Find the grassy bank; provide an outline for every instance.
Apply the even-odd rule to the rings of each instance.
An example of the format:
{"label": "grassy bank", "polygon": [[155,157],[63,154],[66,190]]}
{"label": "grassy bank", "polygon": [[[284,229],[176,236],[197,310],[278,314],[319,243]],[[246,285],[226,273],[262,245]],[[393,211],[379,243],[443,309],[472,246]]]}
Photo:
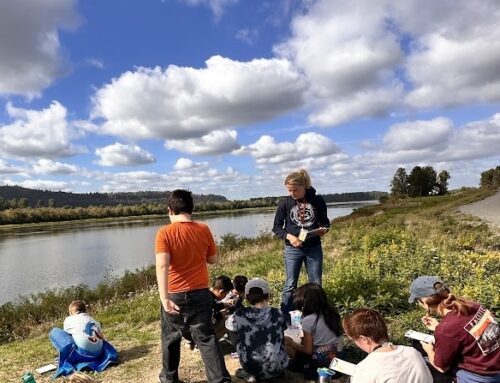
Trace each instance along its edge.
{"label": "grassy bank", "polygon": [[[500,293],[496,287],[500,285],[500,237],[479,220],[456,213],[456,207],[488,196],[493,191],[477,190],[465,190],[446,196],[390,201],[385,204],[358,209],[350,216],[335,220],[331,230],[324,239],[324,288],[343,314],[356,307],[369,306],[381,310],[389,320],[393,340],[404,344],[403,333],[408,328],[423,330],[419,323],[420,311],[407,303],[409,284],[414,277],[424,274],[441,275],[456,293],[479,301],[498,312],[500,308]],[[102,286],[96,290],[68,290],[62,298],[58,292],[38,297],[38,301],[27,301],[22,315],[11,318],[8,322],[21,322],[26,318],[34,318],[37,305],[53,308],[35,320],[26,323],[25,329],[11,337],[29,337],[23,340],[14,340],[0,347],[0,382],[18,381],[22,372],[52,361],[55,355],[46,337],[47,330],[55,324],[61,325],[67,301],[80,296],[92,302],[95,316],[103,323],[107,337],[121,351],[122,364],[99,375],[102,382],[154,382],[160,364],[159,353],[158,299],[155,287],[153,269],[128,274],[125,279],[114,281],[115,290]],[[252,240],[229,236],[222,239],[221,262],[210,270],[212,274],[262,276],[270,281],[273,294],[272,302],[277,306],[284,279],[281,242],[267,236]],[[189,382],[202,382],[204,375],[199,356],[183,349],[181,378]],[[21,307],[13,305],[10,311],[12,315]],[[228,358],[229,370],[236,363]],[[49,379],[41,376],[37,381],[45,382]],[[55,305],[48,305],[51,298]]]}

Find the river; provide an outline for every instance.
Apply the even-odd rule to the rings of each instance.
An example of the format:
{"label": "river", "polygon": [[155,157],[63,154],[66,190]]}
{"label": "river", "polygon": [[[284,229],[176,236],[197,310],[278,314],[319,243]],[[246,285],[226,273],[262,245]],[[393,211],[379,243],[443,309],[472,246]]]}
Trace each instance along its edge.
{"label": "river", "polygon": [[[55,228],[46,227],[35,230],[21,230],[9,233],[0,233],[0,304],[17,299],[19,295],[25,295],[49,289],[62,288],[80,284],[85,284],[92,288],[109,276],[120,276],[126,271],[148,266],[154,263],[154,241],[157,229],[168,221],[166,217],[155,220],[148,219],[100,224],[83,224],[76,222],[71,225]],[[273,224],[274,210],[213,215],[201,215],[194,218],[209,225],[216,239],[228,233],[233,233],[243,237],[254,237],[262,233],[269,233]],[[329,219],[350,214],[354,208],[375,203],[374,201],[346,204],[328,204],[328,215]]]}

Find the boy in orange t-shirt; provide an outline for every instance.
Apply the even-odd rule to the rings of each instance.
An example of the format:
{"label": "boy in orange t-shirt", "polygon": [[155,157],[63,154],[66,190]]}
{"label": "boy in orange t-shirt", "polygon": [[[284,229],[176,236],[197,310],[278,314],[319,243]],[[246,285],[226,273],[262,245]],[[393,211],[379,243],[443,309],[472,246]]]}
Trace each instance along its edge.
{"label": "boy in orange t-shirt", "polygon": [[212,235],[207,225],[192,221],[193,199],[189,191],[177,189],[170,194],[167,201],[168,212],[171,224],[158,229],[155,243],[156,263],[156,273],[161,303],[161,329],[163,360],[163,367],[159,377],[161,383],[179,382],[178,372],[182,335],[190,333],[203,358],[208,382],[231,382],[230,376],[225,366],[223,357],[218,346],[211,318],[213,300],[207,285],[209,281],[207,263],[212,264],[217,261],[217,249]]}

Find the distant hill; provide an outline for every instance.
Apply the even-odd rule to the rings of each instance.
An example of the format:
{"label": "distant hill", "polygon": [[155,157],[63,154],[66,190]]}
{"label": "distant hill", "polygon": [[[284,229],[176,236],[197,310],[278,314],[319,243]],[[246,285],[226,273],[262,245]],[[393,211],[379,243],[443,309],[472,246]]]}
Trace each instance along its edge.
{"label": "distant hill", "polygon": [[[19,201],[24,200],[21,204],[26,207],[74,207],[132,205],[159,203],[164,204],[170,191],[151,191],[129,192],[107,193],[75,193],[56,191],[30,189],[18,186],[0,186],[0,205],[5,204],[8,206],[9,201],[13,200],[17,200],[17,206],[21,207]],[[370,200],[378,200],[383,196],[387,196],[389,193],[377,191],[372,191],[368,192],[359,192],[328,194],[321,194],[327,203],[334,202],[344,202]],[[194,194],[195,204],[210,203],[220,203],[229,202],[225,196],[211,194],[205,195]],[[280,197],[264,197],[262,198],[251,198],[249,201],[259,202],[259,206],[275,206]]]}
{"label": "distant hill", "polygon": [[[48,207],[50,199],[58,207],[68,206],[73,207],[104,206],[131,205],[137,205],[143,203],[165,203],[169,191],[160,192],[156,191],[127,192],[111,193],[73,193],[58,191],[54,191],[30,189],[17,186],[0,186],[0,199],[7,201],[14,199],[18,201],[21,199],[27,199],[27,206],[33,207],[40,206]],[[198,195],[194,194],[195,203],[208,202],[225,202],[228,200],[223,196],[210,194],[208,195]]]}
{"label": "distant hill", "polygon": [[350,192],[346,193],[326,194],[321,195],[327,203],[334,202],[345,202],[358,201],[379,200],[381,197],[388,196],[388,192],[374,191],[367,192]]}

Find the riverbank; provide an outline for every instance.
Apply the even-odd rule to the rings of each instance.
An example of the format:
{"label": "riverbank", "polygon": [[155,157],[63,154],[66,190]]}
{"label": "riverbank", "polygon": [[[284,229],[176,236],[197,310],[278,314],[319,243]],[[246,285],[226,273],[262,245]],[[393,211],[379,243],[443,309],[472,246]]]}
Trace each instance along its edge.
{"label": "riverbank", "polygon": [[[500,309],[500,294],[491,287],[500,285],[500,237],[491,231],[487,225],[469,221],[468,217],[457,211],[460,206],[485,198],[494,192],[485,190],[464,190],[445,196],[390,201],[385,204],[358,209],[349,216],[334,220],[331,231],[324,237],[324,288],[343,314],[356,307],[367,306],[378,308],[388,318],[393,341],[404,344],[404,331],[409,328],[421,329],[419,319],[421,312],[407,303],[408,287],[413,277],[424,274],[441,275],[449,284],[455,293],[477,300],[496,311]],[[159,330],[159,304],[154,282],[149,288],[135,290],[129,297],[117,297],[110,301],[94,302],[93,306],[95,317],[103,323],[106,336],[121,351],[121,364],[95,376],[103,383],[143,383],[155,382],[160,365]],[[280,241],[267,237],[257,241],[236,242],[222,250],[220,264],[210,268],[211,276],[223,273],[231,276],[240,273],[250,277],[261,276],[269,280],[272,290],[272,305],[279,305],[279,293],[283,283],[282,246]],[[29,339],[14,341],[0,346],[0,382],[17,382],[23,372],[53,361],[55,354],[48,341],[46,334],[50,326],[62,324],[65,306],[51,318],[34,325]],[[205,382],[204,373],[199,354],[183,349],[180,376],[186,382]],[[226,361],[231,374],[238,366],[238,362],[227,355]],[[290,374],[281,382],[300,382],[300,377]],[[49,377],[37,376],[37,382],[49,382]],[[305,282],[305,276],[301,275],[301,282]]]}

